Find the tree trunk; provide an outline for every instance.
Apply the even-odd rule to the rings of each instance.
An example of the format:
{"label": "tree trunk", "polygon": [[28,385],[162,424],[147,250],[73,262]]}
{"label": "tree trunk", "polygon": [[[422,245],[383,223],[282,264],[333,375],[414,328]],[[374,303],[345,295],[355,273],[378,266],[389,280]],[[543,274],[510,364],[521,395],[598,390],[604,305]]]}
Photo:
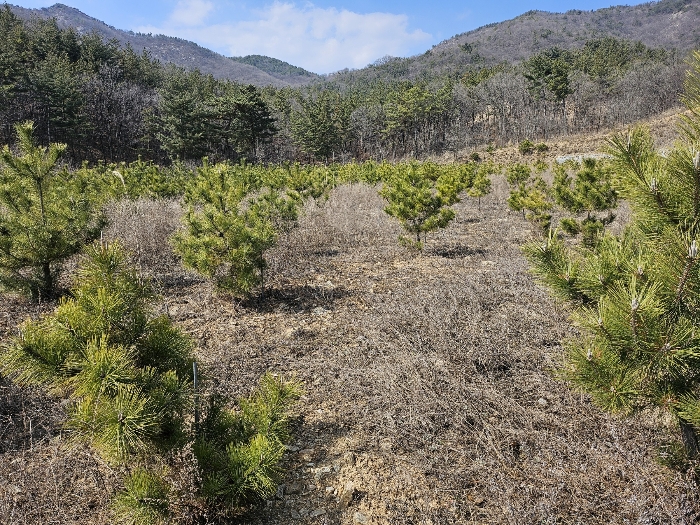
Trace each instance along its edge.
{"label": "tree trunk", "polygon": [[40,287],[38,291],[38,300],[51,298],[53,294],[53,277],[50,266],[50,262],[42,262],[42,279]]}
{"label": "tree trunk", "polygon": [[687,422],[679,418],[679,423],[683,444],[687,455],[689,459],[693,459],[697,458],[700,452],[700,444],[697,432],[694,426]]}

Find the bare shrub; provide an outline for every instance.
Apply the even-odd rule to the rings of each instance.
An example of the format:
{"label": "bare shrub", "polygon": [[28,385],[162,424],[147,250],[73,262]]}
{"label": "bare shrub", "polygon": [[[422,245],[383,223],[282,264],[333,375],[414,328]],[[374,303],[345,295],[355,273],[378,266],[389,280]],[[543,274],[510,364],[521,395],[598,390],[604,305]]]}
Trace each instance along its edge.
{"label": "bare shrub", "polygon": [[126,199],[110,204],[107,210],[108,226],[104,232],[106,240],[120,240],[125,248],[132,254],[134,263],[141,272],[150,275],[171,273],[180,269],[179,260],[172,250],[169,239],[179,226],[183,210],[179,201],[174,199],[156,199],[140,198],[132,201]]}

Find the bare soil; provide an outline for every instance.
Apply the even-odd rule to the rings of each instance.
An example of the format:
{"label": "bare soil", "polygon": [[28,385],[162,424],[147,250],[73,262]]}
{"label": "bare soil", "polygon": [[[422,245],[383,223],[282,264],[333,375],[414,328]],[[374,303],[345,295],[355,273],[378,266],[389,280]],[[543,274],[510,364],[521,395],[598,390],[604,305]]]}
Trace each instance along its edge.
{"label": "bare soil", "polygon": [[[176,202],[140,201],[113,207],[109,236],[123,238],[143,272],[154,276],[162,294],[160,307],[194,338],[210,389],[235,398],[247,394],[265,371],[297,376],[307,391],[295,410],[293,441],[284,459],[285,475],[277,496],[245,518],[246,523],[311,524],[533,524],[623,524],[691,524],[700,520],[699,488],[690,474],[660,465],[659,452],[679,438],[673,424],[652,412],[627,420],[606,415],[555,377],[564,338],[576,335],[565,313],[530,276],[519,246],[534,236],[530,225],[506,207],[507,184],[497,176],[492,193],[478,203],[470,198],[456,205],[457,217],[448,228],[430,237],[422,254],[398,245],[399,228],[385,213],[375,189],[361,184],[336,188],[326,203],[309,204],[298,228],[286,235],[269,255],[270,277],[264,293],[244,303],[214,294],[210,283],[180,269],[166,241],[182,212]],[[20,390],[4,379],[0,384],[0,523],[110,523],[108,500],[122,477],[88,450],[73,445],[61,429],[62,405],[39,391]],[[8,337],[24,317],[38,315],[52,305],[36,306],[18,299],[3,299],[0,315],[0,337]]]}

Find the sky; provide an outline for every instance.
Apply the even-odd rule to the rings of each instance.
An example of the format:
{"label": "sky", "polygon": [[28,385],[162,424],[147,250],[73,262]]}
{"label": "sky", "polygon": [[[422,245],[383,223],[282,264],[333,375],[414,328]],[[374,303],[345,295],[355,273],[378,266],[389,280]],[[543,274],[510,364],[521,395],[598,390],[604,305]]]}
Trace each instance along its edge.
{"label": "sky", "polygon": [[[621,4],[634,5],[641,1],[583,0],[530,0],[526,2],[510,0],[451,0],[439,2],[428,0],[366,0],[354,1],[332,0],[275,0],[259,2],[223,0],[59,0],[66,4],[119,29],[173,36],[193,41],[226,56],[267,55],[317,73],[330,73],[346,68],[361,68],[387,55],[402,57],[423,53],[434,45],[453,36],[490,23],[508,20],[532,9],[554,12],[563,12],[571,9],[592,10]],[[8,3],[30,8],[48,7],[57,1],[12,0]]]}

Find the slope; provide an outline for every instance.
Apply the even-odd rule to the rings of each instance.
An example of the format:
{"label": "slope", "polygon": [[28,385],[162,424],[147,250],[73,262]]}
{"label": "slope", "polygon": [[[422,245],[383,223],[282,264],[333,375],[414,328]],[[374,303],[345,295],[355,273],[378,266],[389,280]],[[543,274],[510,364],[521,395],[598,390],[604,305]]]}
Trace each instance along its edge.
{"label": "slope", "polygon": [[152,57],[164,63],[172,63],[187,69],[198,69],[204,73],[212,74],[215,78],[228,79],[260,86],[272,85],[278,87],[302,85],[311,81],[315,76],[305,76],[281,73],[271,74],[253,65],[233,60],[186,40],[162,35],[141,34],[117,29],[87,15],[76,9],[63,4],[56,4],[50,7],[39,9],[29,9],[11,5],[11,10],[18,16],[26,20],[34,16],[46,19],[55,18],[60,28],[73,28],[79,33],[96,32],[107,40],[115,39],[123,46],[130,44],[136,52],[148,51]]}

